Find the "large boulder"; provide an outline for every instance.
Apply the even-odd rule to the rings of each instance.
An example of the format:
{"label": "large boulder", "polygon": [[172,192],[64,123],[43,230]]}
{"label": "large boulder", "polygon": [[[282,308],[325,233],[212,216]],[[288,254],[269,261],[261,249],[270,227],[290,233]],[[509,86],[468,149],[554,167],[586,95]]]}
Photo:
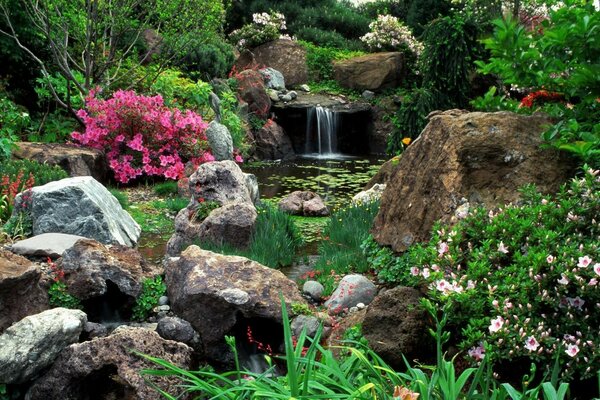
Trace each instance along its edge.
{"label": "large boulder", "polygon": [[268,160],[279,160],[277,159],[287,160],[295,158],[295,154],[293,149],[291,140],[282,127],[273,121],[271,121],[263,126],[262,128],[255,133],[255,154],[259,159]]}
{"label": "large boulder", "polygon": [[80,176],[92,176],[98,181],[103,182],[107,179],[108,165],[105,155],[101,150],[69,144],[18,142],[17,147],[12,153],[13,158],[18,159],[33,160],[50,165],[56,165],[62,167],[71,177]]}
{"label": "large boulder", "polygon": [[72,234],[94,239],[107,244],[116,243],[128,246],[134,246],[139,238],[142,229],[121,206],[115,197],[100,183],[90,176],[68,178],[32,188],[30,192],[17,194],[13,216],[22,211],[27,212],[31,215],[34,235],[52,232]]}
{"label": "large boulder", "polygon": [[401,369],[405,367],[403,356],[408,360],[418,359],[424,362],[433,352],[433,339],[428,333],[431,323],[427,313],[420,304],[421,293],[416,289],[405,287],[398,287],[387,291],[375,298],[368,308],[362,326],[363,335],[367,340],[370,347],[393,367]]}
{"label": "large boulder", "polygon": [[248,104],[248,111],[260,118],[266,118],[269,116],[269,112],[271,105],[271,101],[269,95],[267,94],[265,84],[262,76],[258,71],[252,70],[245,70],[236,75],[238,82],[238,95],[242,100]]}
{"label": "large boulder", "polygon": [[385,53],[374,53],[345,60],[341,60],[333,62],[334,78],[341,86],[353,89],[378,91],[383,89],[397,87],[402,82],[403,72],[403,57],[402,53],[396,52],[389,52]]}
{"label": "large boulder", "polygon": [[[186,247],[196,241],[208,240],[214,243],[227,243],[233,246],[242,248],[247,247],[254,229],[256,218],[256,211],[254,205],[256,194],[253,179],[246,176],[234,161],[221,161],[202,164],[190,177],[188,182],[191,199],[187,207],[181,210],[175,218],[175,231],[167,244],[166,254],[170,256],[176,256]],[[215,202],[219,207],[213,210],[204,218],[198,218],[198,207],[209,202]]]}
{"label": "large boulder", "polygon": [[236,62],[236,66],[238,70],[252,67],[256,65],[271,67],[282,73],[288,86],[292,87],[308,82],[308,71],[306,61],[306,50],[304,46],[294,41],[283,39],[279,39],[274,41],[263,44],[253,49],[251,53],[244,53]]}
{"label": "large boulder", "polygon": [[489,208],[517,201],[520,195],[519,189],[525,185],[534,183],[541,192],[554,193],[574,172],[574,164],[570,158],[553,149],[541,147],[542,142],[540,135],[551,122],[546,116],[539,114],[527,116],[506,112],[486,113],[451,110],[433,114],[429,123],[419,138],[406,149],[399,161],[396,172],[388,183],[381,200],[381,206],[372,230],[374,238],[379,244],[390,246],[394,251],[403,252],[413,243],[429,239],[431,229],[435,221],[449,222],[458,206],[466,200],[471,204],[482,204]]}
{"label": "large boulder", "polygon": [[41,274],[40,269],[30,261],[22,256],[16,255],[4,249],[0,249],[0,332],[1,332],[15,322],[29,315],[36,314],[45,310],[49,307],[47,292],[39,286]]}
{"label": "large boulder", "polygon": [[64,252],[62,257],[58,260],[57,264],[65,273],[65,280],[69,293],[81,300],[86,300],[107,294],[109,282],[115,285],[122,294],[128,296],[133,300],[141,293],[143,281],[161,273],[160,269],[147,263],[138,250],[118,245],[108,247],[94,240],[85,239],[77,241],[74,246]]}
{"label": "large boulder", "polygon": [[[192,366],[192,349],[181,343],[163,339],[154,331],[142,328],[120,327],[107,337],[94,339],[83,343],[71,345],[64,350],[48,372],[34,383],[27,394],[27,400],[43,400],[52,399],[77,400],[87,398],[157,400],[163,398],[153,386],[157,387],[176,396],[182,392],[181,381],[175,377],[157,377],[141,375],[140,369],[159,369],[158,365],[146,360],[132,351],[160,358],[181,368],[189,370]],[[89,395],[93,390],[93,396]]]}
{"label": "large boulder", "polygon": [[330,214],[328,209],[319,195],[311,191],[295,191],[281,199],[278,205],[279,209],[284,212],[292,215],[311,216],[326,216]]}
{"label": "large boulder", "polygon": [[52,364],[59,354],[66,346],[77,342],[87,319],[85,313],[79,310],[72,310],[61,308],[54,308],[25,318],[8,328],[0,337],[0,383],[8,384],[25,382],[33,378],[44,369]]}
{"label": "large boulder", "polygon": [[53,259],[61,257],[64,251],[72,247],[78,240],[87,239],[82,236],[59,233],[44,233],[33,237],[17,241],[10,246],[10,250],[14,253],[26,256],[41,257],[49,257]]}
{"label": "large boulder", "polygon": [[233,141],[230,132],[226,126],[214,120],[209,125],[205,132],[213,155],[217,161],[226,160],[233,160]]}
{"label": "large boulder", "polygon": [[234,334],[240,329],[244,336],[246,327],[238,325],[256,320],[264,326],[277,326],[271,334],[276,335],[280,333],[282,319],[280,299],[280,293],[288,305],[292,303],[306,303],[298,291],[296,284],[280,272],[243,257],[227,256],[200,249],[196,246],[190,246],[177,258],[171,258],[165,267],[167,289],[172,308],[177,315],[191,323],[201,337],[206,356],[212,360],[227,361],[231,354],[224,340],[224,336]]}

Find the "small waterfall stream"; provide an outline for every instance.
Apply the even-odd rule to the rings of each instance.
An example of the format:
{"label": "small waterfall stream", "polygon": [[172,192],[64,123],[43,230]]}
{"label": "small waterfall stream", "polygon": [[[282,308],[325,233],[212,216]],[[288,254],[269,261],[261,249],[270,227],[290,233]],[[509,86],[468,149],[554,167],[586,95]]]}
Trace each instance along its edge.
{"label": "small waterfall stream", "polygon": [[[319,157],[337,155],[337,131],[339,123],[339,114],[331,110],[318,106],[307,109],[306,137],[305,148],[305,153],[309,154],[316,152]],[[316,128],[316,143],[314,143],[315,135]]]}

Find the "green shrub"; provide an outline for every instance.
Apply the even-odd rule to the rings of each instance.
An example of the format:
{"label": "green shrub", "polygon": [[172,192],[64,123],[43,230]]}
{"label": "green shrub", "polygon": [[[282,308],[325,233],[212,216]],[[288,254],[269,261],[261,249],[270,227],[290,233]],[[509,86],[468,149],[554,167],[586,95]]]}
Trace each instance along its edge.
{"label": "green shrub", "polygon": [[153,190],[157,195],[162,196],[169,196],[176,195],[178,192],[178,186],[177,182],[173,181],[165,181],[154,185]]}
{"label": "green shrub", "polygon": [[82,309],[83,307],[80,301],[69,293],[68,293],[66,284],[61,281],[54,281],[48,290],[49,300],[49,304],[54,307],[62,307],[72,309]]}
{"label": "green shrub", "polygon": [[380,279],[389,283],[427,288],[429,297],[448,310],[448,323],[461,347],[477,359],[485,350],[485,358],[494,361],[515,361],[529,359],[548,369],[555,359],[559,360],[565,378],[588,378],[600,370],[600,356],[597,329],[600,323],[600,292],[597,287],[600,276],[600,248],[598,240],[600,230],[596,221],[600,221],[600,172],[589,170],[583,178],[574,180],[553,198],[539,194],[530,186],[523,189],[521,203],[496,210],[476,209],[453,227],[436,225],[432,230],[432,238],[429,242],[415,245],[400,257],[394,257],[389,250],[376,246],[373,241],[365,241],[364,248],[372,267],[378,270]]}
{"label": "green shrub", "polygon": [[331,31],[314,27],[307,26],[305,27],[298,28],[296,32],[296,37],[301,40],[308,42],[314,43],[315,45],[340,49],[354,51],[359,51],[364,49],[364,45],[359,41],[346,38],[336,31]]}
{"label": "green shrub", "polygon": [[325,81],[333,79],[333,61],[347,59],[359,56],[364,54],[363,52],[346,50],[330,47],[322,47],[306,41],[299,42],[305,47],[307,52],[306,59],[309,76],[309,80],[314,81]]}
{"label": "green shrub", "polygon": [[192,38],[175,58],[174,64],[184,72],[192,79],[202,79],[208,81],[215,77],[225,77],[231,69],[235,59],[232,46],[222,40],[216,40],[206,43],[199,39]]}
{"label": "green shrub", "polygon": [[136,301],[136,303],[133,309],[132,314],[133,319],[140,321],[144,321],[149,316],[151,312],[158,304],[160,297],[166,294],[166,286],[159,274],[153,278],[149,278],[143,281],[142,286],[142,290]]}
{"label": "green shrub", "polygon": [[439,17],[442,17],[448,15],[451,9],[451,3],[447,0],[411,0],[407,11],[406,22],[413,32],[415,36],[419,37],[427,28],[428,23]]}
{"label": "green shrub", "polygon": [[[321,272],[312,276],[329,289],[332,287],[337,277],[353,272],[363,273],[371,269],[366,257],[361,253],[360,247],[363,241],[368,237],[370,228],[379,208],[379,201],[348,206],[333,212],[328,224],[323,230],[323,240],[318,248],[319,258],[315,266],[315,270]],[[326,291],[325,295],[331,293]]]}
{"label": "green shrub", "polygon": [[27,140],[33,142],[55,143],[69,141],[71,133],[79,127],[78,123],[71,117],[67,117],[62,111],[55,111],[47,115],[40,121],[35,121],[30,131],[27,136]]}
{"label": "green shrub", "polygon": [[4,160],[9,158],[14,147],[14,143],[18,141],[22,132],[29,127],[31,120],[29,115],[26,111],[15,104],[2,93],[0,93],[0,161]]}

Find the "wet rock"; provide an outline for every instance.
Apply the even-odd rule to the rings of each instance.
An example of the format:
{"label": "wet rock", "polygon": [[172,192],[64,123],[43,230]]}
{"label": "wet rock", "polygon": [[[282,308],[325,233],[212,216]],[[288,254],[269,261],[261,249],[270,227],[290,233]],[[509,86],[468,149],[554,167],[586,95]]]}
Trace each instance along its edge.
{"label": "wet rock", "polygon": [[32,160],[53,166],[57,165],[64,169],[71,177],[80,176],[91,176],[100,182],[105,182],[108,171],[108,164],[104,153],[100,150],[68,144],[46,143],[18,142],[16,149],[13,150],[12,157],[16,159]]}
{"label": "wet rock", "polygon": [[368,279],[362,275],[354,274],[352,275],[346,275],[340,282],[338,286],[327,301],[323,304],[327,307],[329,314],[339,314],[358,304],[359,303],[368,304],[374,299],[377,292],[375,285]]}
{"label": "wet rock", "polygon": [[409,360],[418,359],[425,362],[433,353],[434,345],[433,339],[428,333],[430,322],[427,313],[419,303],[422,296],[418,290],[406,287],[397,287],[377,296],[369,306],[362,327],[363,334],[372,349],[391,365],[396,368],[404,368],[403,354]]}
{"label": "wet rock", "polygon": [[0,382],[7,384],[22,383],[30,380],[47,367],[51,365],[62,350],[67,346],[78,341],[79,336],[87,319],[85,313],[79,310],[72,310],[61,308],[55,308],[41,313],[29,316],[14,324],[3,332],[0,339]]}
{"label": "wet rock", "polygon": [[353,89],[361,90],[378,91],[387,88],[391,88],[399,86],[402,81],[404,64],[402,53],[396,52],[389,52],[385,53],[374,53],[348,59],[344,60],[334,61],[333,66],[335,79],[341,86]]}
{"label": "wet rock", "polygon": [[550,148],[542,148],[541,134],[551,122],[546,116],[539,114],[527,116],[506,112],[487,113],[450,110],[445,112],[432,113],[429,123],[419,138],[404,151],[382,197],[380,209],[373,226],[373,236],[379,244],[391,247],[396,252],[403,252],[413,243],[428,240],[434,221],[450,222],[463,197],[472,205],[481,204],[490,209],[520,199],[520,188],[533,182],[542,193],[554,193],[573,174],[574,164],[569,156]]}
{"label": "wet rock", "polygon": [[14,323],[29,315],[36,314],[41,312],[49,308],[47,291],[40,287],[40,283],[41,271],[37,266],[27,259],[0,248],[0,333]]}
{"label": "wet rock", "polygon": [[311,191],[295,191],[282,199],[279,203],[279,209],[285,212],[293,215],[314,216],[326,216],[330,214],[328,209],[319,195]]}
{"label": "wet rock", "polygon": [[260,196],[258,182],[257,177],[253,174],[248,173],[244,173],[246,184],[251,200],[253,204],[257,204],[260,199]]}
{"label": "wet rock", "polygon": [[265,160],[276,160],[280,159],[287,160],[295,158],[295,154],[293,149],[291,140],[288,135],[284,132],[283,127],[272,121],[263,126],[262,128],[255,133],[255,155],[259,158]]}
{"label": "wet rock", "polygon": [[[53,232],[72,234],[94,239],[106,244],[115,243],[130,246],[136,245],[142,229],[120,205],[115,197],[103,186],[91,176],[69,178],[35,187],[24,197],[22,193],[16,196],[13,216],[25,209],[32,217],[34,235]],[[27,205],[23,202],[27,198]]]}
{"label": "wet rock", "polygon": [[189,322],[177,317],[165,317],[160,319],[157,326],[157,332],[161,337],[165,339],[183,343],[197,350],[202,350],[202,345],[200,337]]}
{"label": "wet rock", "polygon": [[375,93],[374,92],[369,90],[366,90],[362,92],[361,96],[366,100],[371,100],[375,97]]}
{"label": "wet rock", "polygon": [[[182,392],[180,379],[172,377],[141,376],[140,369],[158,369],[157,365],[144,359],[131,350],[163,359],[185,369],[191,369],[192,349],[184,344],[162,339],[156,332],[142,328],[120,327],[110,336],[72,345],[65,349],[47,373],[35,382],[27,394],[27,400],[43,400],[52,399],[77,400],[88,397],[91,390],[96,398],[107,399],[115,398],[120,399],[160,400],[161,396],[151,385],[155,385],[165,391],[176,395]],[[146,383],[146,378],[152,383]]]}
{"label": "wet rock", "polygon": [[299,86],[299,89],[303,91],[304,92],[308,92],[306,93],[310,92],[310,87],[308,85],[304,84],[303,84]]}
{"label": "wet rock", "polygon": [[190,322],[202,339],[205,354],[210,359],[224,361],[230,360],[231,354],[224,340],[224,336],[232,334],[235,327],[244,321],[258,320],[262,326],[270,324],[276,325],[282,322],[280,293],[285,300],[286,304],[297,303],[307,304],[299,294],[295,283],[287,278],[280,272],[243,257],[227,256],[204,250],[192,245],[183,252],[180,257],[170,259],[165,267],[167,288],[173,311],[180,317]]}
{"label": "wet rock", "polygon": [[63,252],[73,246],[79,239],[87,239],[82,236],[59,233],[44,233],[33,237],[15,242],[10,246],[10,250],[14,253],[26,256],[43,257],[48,257],[55,259],[62,256]]}
{"label": "wet rock", "polygon": [[233,140],[229,131],[226,126],[214,120],[212,120],[206,130],[206,135],[213,155],[217,161],[228,160],[233,160]]}

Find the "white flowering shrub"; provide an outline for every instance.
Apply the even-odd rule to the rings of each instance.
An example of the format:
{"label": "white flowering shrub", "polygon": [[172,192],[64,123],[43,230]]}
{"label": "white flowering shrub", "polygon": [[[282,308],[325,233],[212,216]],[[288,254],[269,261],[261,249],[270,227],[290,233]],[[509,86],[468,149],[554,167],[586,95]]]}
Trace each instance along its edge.
{"label": "white flowering shrub", "polygon": [[418,56],[423,51],[423,45],[413,37],[411,30],[395,17],[390,15],[379,15],[376,20],[369,25],[371,31],[360,38],[372,51],[393,50],[409,50]]}
{"label": "white flowering shrub", "polygon": [[230,33],[229,37],[230,41],[236,45],[240,49],[252,48],[277,39],[286,39],[291,40],[292,38],[283,32],[287,29],[285,15],[275,12],[266,13],[253,13],[253,23],[245,25],[241,28]]}

